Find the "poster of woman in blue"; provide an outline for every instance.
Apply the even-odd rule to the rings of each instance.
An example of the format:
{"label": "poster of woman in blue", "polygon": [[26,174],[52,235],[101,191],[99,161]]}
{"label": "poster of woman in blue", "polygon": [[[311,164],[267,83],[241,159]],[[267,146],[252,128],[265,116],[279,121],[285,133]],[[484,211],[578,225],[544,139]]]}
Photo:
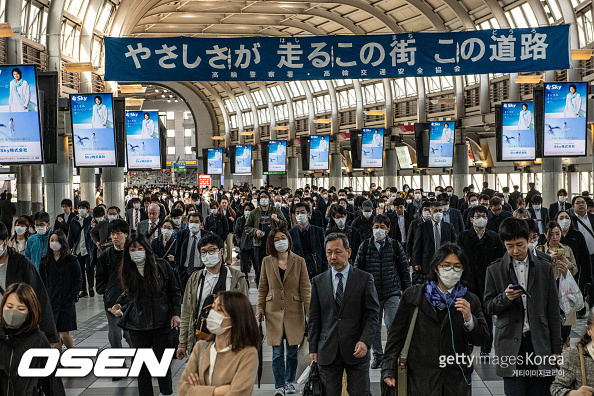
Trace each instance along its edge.
{"label": "poster of woman in blue", "polygon": [[455,130],[455,126],[453,122],[431,122],[430,133],[430,146],[428,167],[451,167],[453,162],[453,154]]}
{"label": "poster of woman in blue", "polygon": [[235,160],[235,174],[252,174],[252,156],[251,145],[238,145],[234,147],[236,151]]}
{"label": "poster of woman in blue", "polygon": [[533,102],[512,102],[503,104],[502,144],[502,153],[501,158],[503,161],[512,160],[518,161],[531,160],[535,160],[535,137],[533,119]]}
{"label": "poster of woman in blue", "polygon": [[161,159],[160,142],[158,128],[158,111],[126,111],[126,118],[127,152],[128,164],[128,168],[136,170],[149,169],[161,169]]}
{"label": "poster of woman in blue", "polygon": [[207,173],[210,174],[220,175],[223,173],[223,169],[222,150],[221,148],[208,148],[208,166]]}
{"label": "poster of woman in blue", "polygon": [[20,65],[18,66],[0,66],[0,162],[7,163],[38,163],[42,161],[37,89],[35,70],[35,66]]}
{"label": "poster of woman in blue", "polygon": [[310,149],[309,170],[329,170],[329,155],[328,136],[320,135],[312,135],[310,138]]}
{"label": "poster of woman in blue", "polygon": [[384,128],[364,128],[362,134],[362,147],[361,166],[364,168],[381,168],[383,165]]}
{"label": "poster of woman in blue", "polygon": [[269,143],[269,157],[268,172],[286,172],[286,140],[271,140]]}
{"label": "poster of woman in blue", "polygon": [[115,151],[115,139],[113,125],[113,118],[112,95],[104,93],[96,94],[83,94],[71,95],[71,105],[73,132],[75,164],[76,167],[91,167],[112,166],[116,166]]}
{"label": "poster of woman in blue", "polygon": [[569,156],[586,155],[586,126],[587,82],[578,82],[574,83],[545,83],[545,101],[544,156]]}

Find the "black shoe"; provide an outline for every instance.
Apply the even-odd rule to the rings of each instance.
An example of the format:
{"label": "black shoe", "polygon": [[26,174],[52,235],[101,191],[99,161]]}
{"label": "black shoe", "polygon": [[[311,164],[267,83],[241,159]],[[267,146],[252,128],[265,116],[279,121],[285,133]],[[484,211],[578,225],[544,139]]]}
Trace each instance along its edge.
{"label": "black shoe", "polygon": [[92,287],[89,291],[89,295],[91,298],[95,296],[95,293],[93,288]]}
{"label": "black shoe", "polygon": [[371,365],[371,369],[379,369],[381,366],[382,359],[378,358],[374,358],[372,363]]}
{"label": "black shoe", "polygon": [[79,295],[79,298],[87,297],[88,295],[89,294],[85,291],[81,291]]}

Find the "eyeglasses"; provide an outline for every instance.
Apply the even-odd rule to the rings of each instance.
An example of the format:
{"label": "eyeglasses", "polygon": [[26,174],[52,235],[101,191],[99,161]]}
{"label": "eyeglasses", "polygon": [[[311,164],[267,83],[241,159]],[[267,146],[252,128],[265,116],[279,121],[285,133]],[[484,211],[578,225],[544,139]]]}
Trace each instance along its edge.
{"label": "eyeglasses", "polygon": [[215,248],[212,248],[207,251],[205,250],[201,250],[201,254],[211,254],[218,253],[219,249]]}
{"label": "eyeglasses", "polygon": [[459,266],[460,267],[445,265],[439,265],[438,267],[445,270],[445,271],[449,271],[454,270],[454,272],[461,272],[463,271],[463,267]]}

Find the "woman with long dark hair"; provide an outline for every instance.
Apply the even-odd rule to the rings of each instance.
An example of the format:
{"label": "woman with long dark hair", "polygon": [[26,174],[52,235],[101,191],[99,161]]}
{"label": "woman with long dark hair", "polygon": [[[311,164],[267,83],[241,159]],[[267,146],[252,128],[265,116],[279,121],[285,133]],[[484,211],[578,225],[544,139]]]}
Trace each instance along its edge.
{"label": "woman with long dark hair", "polygon": [[7,246],[11,247],[17,252],[24,255],[27,240],[29,236],[29,229],[30,225],[29,220],[25,217],[21,216],[15,220],[14,225],[14,234],[7,242]]}
{"label": "woman with long dark hair", "polygon": [[[453,358],[468,353],[468,344],[480,346],[491,341],[479,298],[467,290],[467,280],[469,276],[469,264],[460,246],[446,242],[433,256],[426,283],[407,288],[402,295],[395,318],[389,331],[385,353],[382,365],[382,378],[385,384],[390,387],[396,386],[397,360],[403,348],[415,309],[419,309],[408,353],[408,395],[438,396],[453,395],[472,395],[471,378],[473,367],[467,363],[462,365],[449,364],[444,367],[439,366],[444,356]],[[432,340],[431,348],[427,346],[427,340]]]}
{"label": "woman with long dark hair", "polygon": [[61,229],[56,231],[52,231],[49,237],[49,248],[46,254],[41,259],[39,271],[47,291],[51,304],[56,328],[60,335],[60,350],[62,350],[62,344],[69,348],[73,348],[73,341],[69,331],[77,330],[76,311],[75,304],[78,299],[78,294],[82,286],[82,272],[76,257],[71,252],[65,234]]}
{"label": "woman with long dark hair", "polygon": [[[180,326],[181,292],[177,279],[171,266],[164,260],[156,258],[145,235],[141,234],[133,234],[128,239],[124,247],[123,259],[119,271],[122,286],[126,298],[120,303],[111,308],[116,316],[122,316],[118,325],[129,332],[133,348],[152,348],[159,360],[162,358],[165,349],[172,345],[172,329]],[[144,365],[138,376],[138,389],[141,396],[153,395],[151,375]],[[164,396],[173,394],[171,369],[168,369],[166,376],[158,378],[160,391]]]}

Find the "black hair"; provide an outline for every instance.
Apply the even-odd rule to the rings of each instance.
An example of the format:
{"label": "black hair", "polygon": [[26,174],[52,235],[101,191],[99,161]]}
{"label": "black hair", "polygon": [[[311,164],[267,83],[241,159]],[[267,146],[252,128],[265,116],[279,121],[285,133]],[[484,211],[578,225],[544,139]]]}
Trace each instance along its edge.
{"label": "black hair", "polygon": [[332,242],[337,240],[341,240],[345,249],[349,249],[350,247],[349,241],[347,236],[343,233],[332,233],[328,235],[327,235],[325,239],[324,246],[326,247],[329,242]]}
{"label": "black hair", "polygon": [[499,235],[502,242],[513,241],[517,239],[524,239],[529,240],[530,230],[528,224],[525,220],[513,217],[509,217],[504,220],[501,224],[499,230]]}
{"label": "black hair", "polygon": [[532,204],[539,204],[543,201],[541,196],[537,195],[536,195],[531,198],[531,199]]}
{"label": "black hair", "polygon": [[5,224],[4,223],[0,223],[0,240],[7,240],[9,237],[8,230]]}
{"label": "black hair", "polygon": [[500,197],[494,196],[490,199],[489,204],[492,208],[493,207],[502,205],[503,203]]}
{"label": "black hair", "polygon": [[172,208],[170,215],[171,218],[176,217],[182,216],[183,215],[183,211],[181,209],[177,208],[173,209]]}
{"label": "black hair", "polygon": [[539,228],[537,223],[534,219],[530,218],[528,219],[522,219],[527,223],[530,233],[535,233],[539,234]]}
{"label": "black hair", "polygon": [[38,221],[36,220],[42,221],[48,223],[50,223],[50,218],[48,213],[46,212],[36,212],[33,216],[33,221]]}
{"label": "black hair", "polygon": [[373,220],[373,224],[382,224],[386,225],[389,229],[390,225],[390,221],[389,217],[381,214],[377,215],[376,215]]}
{"label": "black hair", "polygon": [[145,111],[144,116],[147,116],[148,114],[150,120],[150,115],[147,111],[146,113]]}
{"label": "black hair", "polygon": [[446,194],[441,194],[437,196],[436,199],[441,202],[446,202],[443,204],[448,205],[450,202],[450,197]]}
{"label": "black hair", "polygon": [[394,206],[397,206],[406,205],[406,203],[404,199],[400,197],[397,197],[393,202]]}
{"label": "black hair", "polygon": [[[62,230],[54,230],[49,234],[48,245],[52,235],[56,235],[61,246],[60,251],[60,258],[62,258],[72,253],[71,252],[67,238],[65,234]],[[47,262],[53,255],[53,250],[48,248],[46,253],[42,259],[43,262]]]}
{"label": "black hair", "polygon": [[[427,200],[425,201],[423,201],[422,204],[421,208],[423,209],[426,208],[430,208],[432,206],[432,202],[431,202]],[[440,205],[441,207],[441,204]]]}
{"label": "black hair", "polygon": [[334,205],[332,208],[331,213],[331,217],[333,217],[336,215],[344,216],[348,215],[347,211],[346,210],[343,206],[338,205]]}
{"label": "black hair", "polygon": [[64,205],[69,207],[72,208],[73,206],[72,200],[68,199],[64,199],[62,200],[60,205],[62,206]]}
{"label": "black hair", "polygon": [[471,218],[477,213],[481,213],[487,215],[488,215],[488,209],[481,205],[476,206],[471,208],[470,207],[469,214]]}
{"label": "black hair", "polygon": [[117,219],[110,222],[109,221],[108,230],[109,234],[121,232],[127,235],[129,234],[129,230],[130,230],[129,226],[127,222],[121,219]]}
{"label": "black hair", "polygon": [[453,254],[457,256],[463,268],[462,276],[460,282],[465,285],[469,284],[467,279],[471,279],[471,274],[472,270],[468,263],[468,260],[463,250],[459,245],[452,243],[444,243],[435,253],[430,264],[430,268],[426,280],[438,283],[438,274],[436,270],[441,263],[451,254]]}
{"label": "black hair", "polygon": [[188,215],[188,222],[194,217],[198,217],[200,220],[201,223],[203,221],[202,216],[199,212],[196,211]]}
{"label": "black hair", "polygon": [[223,249],[224,246],[224,242],[217,234],[213,233],[208,233],[200,239],[200,240],[197,247],[199,251],[202,247],[203,247],[209,244],[215,245],[219,249]]}
{"label": "black hair", "polygon": [[[135,300],[139,298],[145,298],[145,295],[139,295],[147,292],[149,296],[156,296],[162,287],[162,279],[159,275],[158,263],[156,260],[148,239],[144,234],[138,233],[134,233],[127,238],[123,251],[122,263],[119,269],[119,273],[122,287],[127,297],[131,300]],[[144,266],[144,272],[143,276],[139,276],[138,268],[132,260],[130,256],[129,248],[133,243],[138,243],[144,248],[146,256]],[[144,284],[144,289],[139,288],[142,281]]]}
{"label": "black hair", "polygon": [[120,214],[120,208],[116,206],[110,206],[108,209],[108,211],[113,209],[116,210],[117,214]]}
{"label": "black hair", "polygon": [[310,212],[311,214],[311,208],[309,204],[302,202],[300,202],[294,205],[294,211],[295,211],[299,208],[304,207],[309,215]]}
{"label": "black hair", "polygon": [[245,208],[248,207],[250,211],[253,211],[255,208],[253,204],[251,202],[247,201],[243,204],[243,207],[245,212]]}
{"label": "black hair", "polygon": [[98,98],[100,102],[100,104],[102,104],[102,100],[101,96],[97,95],[98,96],[95,96],[94,100],[95,102]]}
{"label": "black hair", "polygon": [[96,217],[101,217],[105,216],[105,211],[103,208],[103,207],[98,206],[93,209],[93,216]]}
{"label": "black hair", "polygon": [[81,208],[81,207],[86,209],[90,209],[90,205],[88,201],[83,200],[78,203],[78,207]]}
{"label": "black hair", "polygon": [[573,197],[572,202],[572,206],[575,205],[575,201],[579,198],[584,199],[584,200],[587,204],[587,201],[585,197],[581,195],[576,195],[578,196]]}
{"label": "black hair", "polygon": [[443,206],[441,202],[439,201],[434,201],[430,203],[430,207],[432,208],[441,207]]}
{"label": "black hair", "polygon": [[21,78],[22,78],[22,73],[21,69],[17,67],[17,68],[12,69],[11,76],[13,75],[15,71],[18,73]]}
{"label": "black hair", "polygon": [[523,108],[525,105],[528,110],[528,106],[527,103],[522,103],[521,107]]}
{"label": "black hair", "polygon": [[577,88],[575,84],[570,84],[568,88],[569,89],[573,87],[576,92],[577,90]]}

